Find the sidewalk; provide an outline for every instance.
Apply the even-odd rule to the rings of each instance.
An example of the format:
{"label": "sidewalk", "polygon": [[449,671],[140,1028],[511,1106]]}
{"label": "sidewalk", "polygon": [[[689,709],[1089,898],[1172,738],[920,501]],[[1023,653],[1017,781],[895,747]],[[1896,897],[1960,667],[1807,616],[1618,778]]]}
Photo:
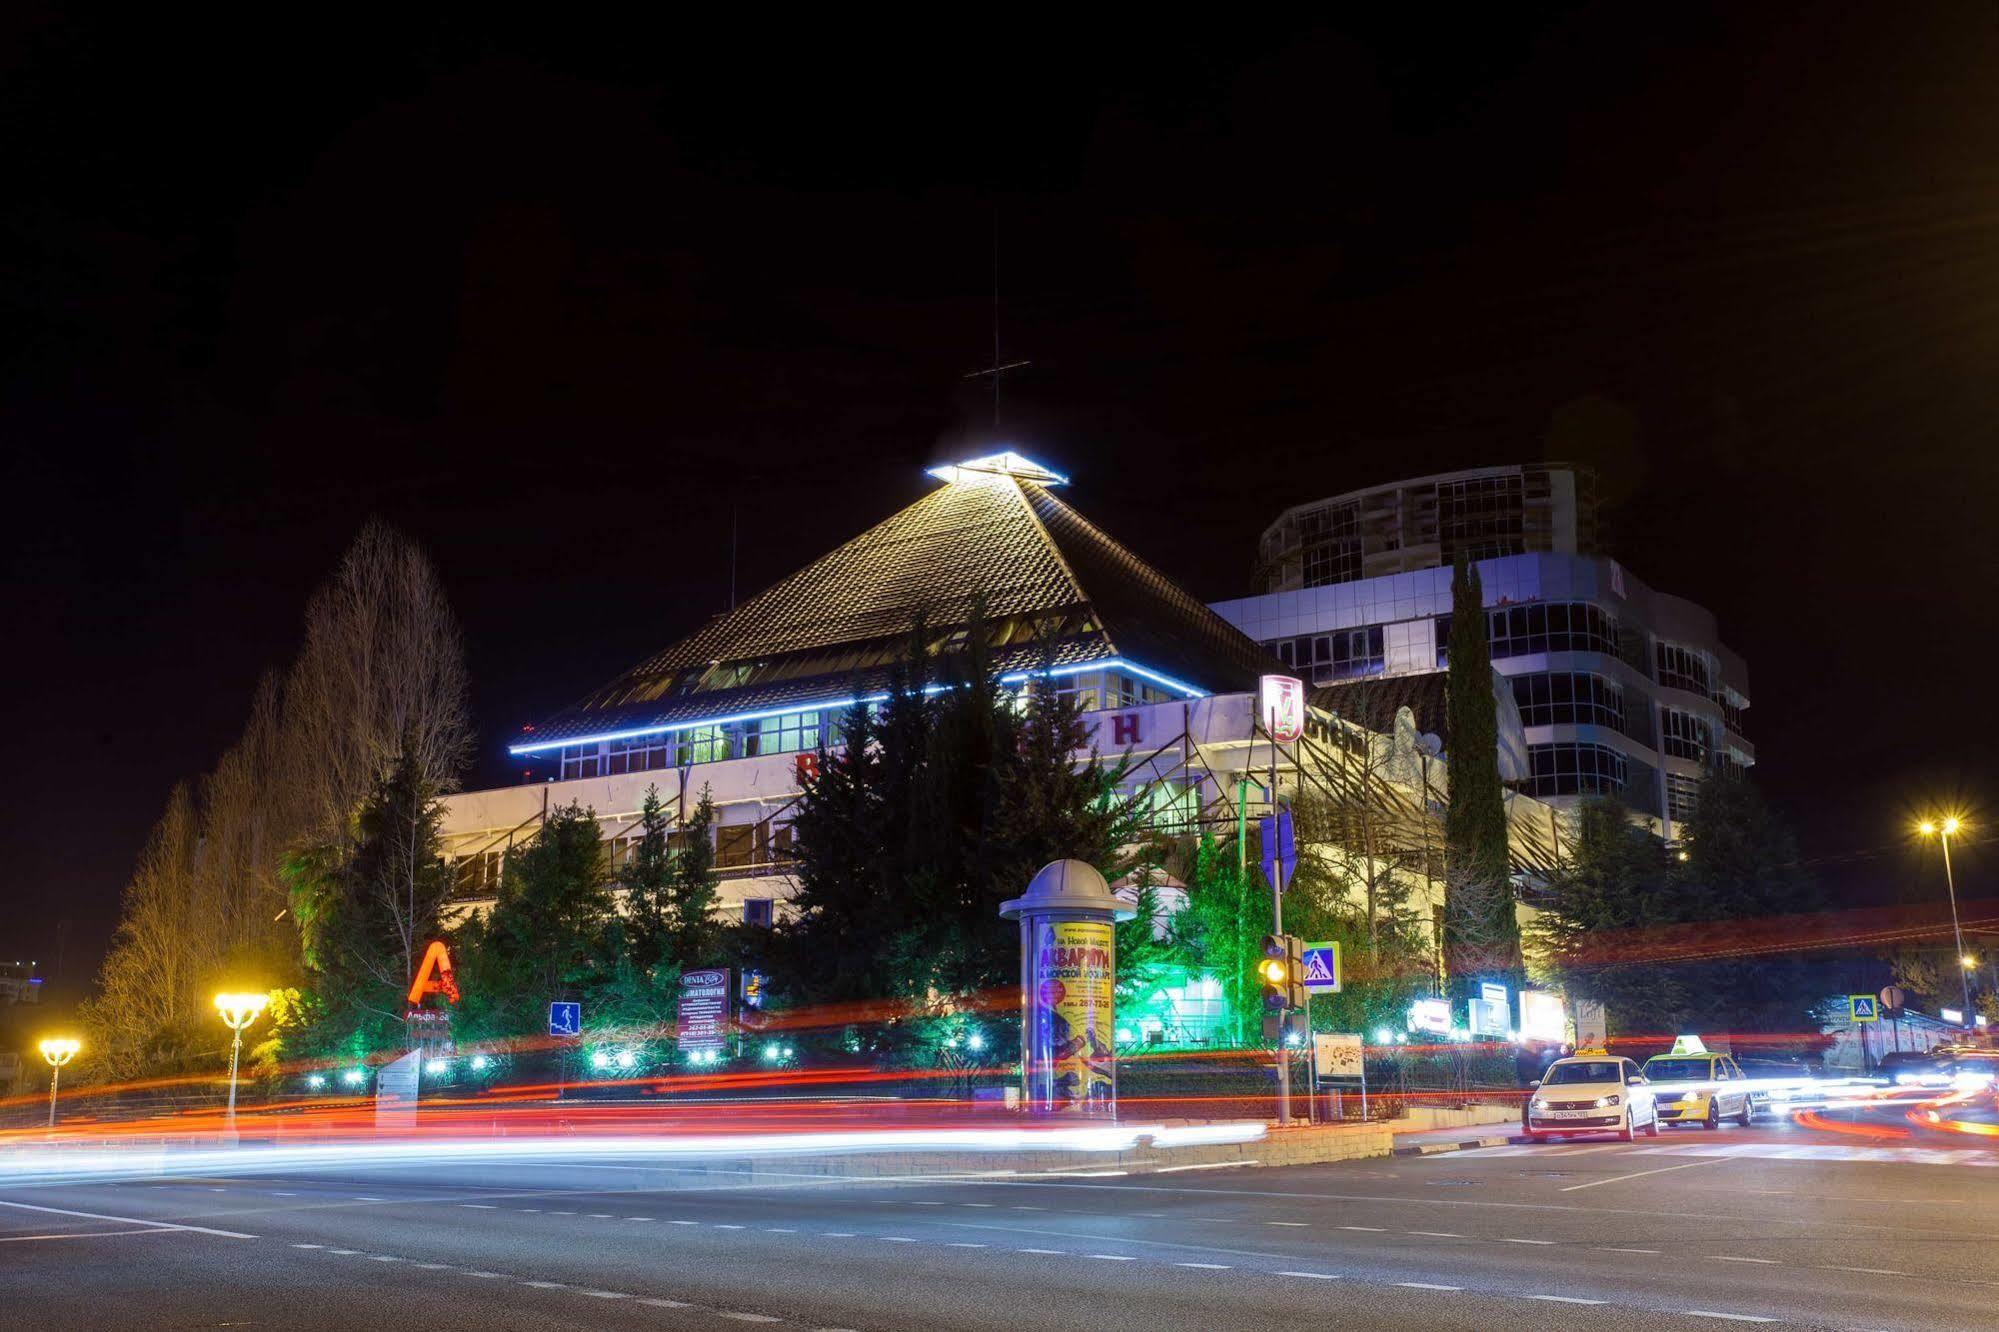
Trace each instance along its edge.
{"label": "sidewalk", "polygon": [[1394,1134],[1393,1154],[1399,1156],[1427,1155],[1479,1147],[1506,1145],[1525,1141],[1516,1118],[1506,1123],[1424,1130],[1398,1131]]}

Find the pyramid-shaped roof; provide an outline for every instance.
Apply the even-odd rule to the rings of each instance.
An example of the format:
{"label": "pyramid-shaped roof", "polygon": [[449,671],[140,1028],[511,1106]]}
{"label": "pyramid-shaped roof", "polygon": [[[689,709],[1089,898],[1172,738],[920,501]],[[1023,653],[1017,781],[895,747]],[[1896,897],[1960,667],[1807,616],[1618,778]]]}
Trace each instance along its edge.
{"label": "pyramid-shaped roof", "polygon": [[1263,649],[1054,496],[1062,477],[1009,453],[937,470],[946,484],[659,653],[525,734],[514,752],[839,703],[880,690],[920,624],[933,652],[959,644],[976,607],[983,603],[992,663],[1003,674],[1072,671],[1115,661],[1183,696],[1250,690],[1274,664]]}

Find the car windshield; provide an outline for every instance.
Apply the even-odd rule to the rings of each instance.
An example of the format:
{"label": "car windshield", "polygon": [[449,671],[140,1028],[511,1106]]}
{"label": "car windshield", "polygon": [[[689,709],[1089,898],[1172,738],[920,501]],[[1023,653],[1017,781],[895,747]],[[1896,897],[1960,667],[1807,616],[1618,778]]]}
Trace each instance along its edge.
{"label": "car windshield", "polygon": [[1620,1064],[1614,1060],[1556,1063],[1549,1070],[1544,1083],[1552,1085],[1611,1082],[1620,1082]]}
{"label": "car windshield", "polygon": [[1682,1058],[1656,1058],[1646,1063],[1645,1072],[1648,1079],[1670,1081],[1701,1080],[1712,1080],[1714,1076],[1709,1060],[1704,1059]]}

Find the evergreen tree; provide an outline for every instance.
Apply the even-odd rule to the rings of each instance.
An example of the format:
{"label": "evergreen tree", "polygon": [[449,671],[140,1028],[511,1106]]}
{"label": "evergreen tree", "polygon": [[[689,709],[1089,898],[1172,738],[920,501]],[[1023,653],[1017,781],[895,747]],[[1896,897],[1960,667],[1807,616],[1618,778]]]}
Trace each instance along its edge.
{"label": "evergreen tree", "polygon": [[1158,983],[1163,971],[1186,962],[1186,952],[1175,931],[1176,920],[1162,917],[1160,894],[1148,866],[1137,871],[1139,883],[1134,899],[1135,915],[1130,919],[1117,922],[1114,928],[1115,978],[1115,1002],[1119,1009],[1144,1000]]}
{"label": "evergreen tree", "polygon": [[442,809],[435,788],[407,748],[371,791],[358,814],[351,844],[345,848],[321,847],[293,854],[286,863],[293,914],[297,922],[311,993],[302,1003],[298,1048],[363,1053],[388,1046],[400,1038],[406,992],[424,950],[440,934],[442,912],[453,884],[439,852]]}
{"label": "evergreen tree", "polygon": [[641,806],[638,836],[618,877],[624,894],[623,934],[627,942],[626,954],[634,971],[645,973],[671,952],[676,918],[672,896],[674,873],[669,837],[670,821],[656,784],[647,787]]}
{"label": "evergreen tree", "polygon": [[666,917],[670,923],[668,958],[681,970],[716,964],[723,928],[713,913],[719,897],[713,838],[715,809],[710,788],[705,784],[693,814],[683,829],[677,854],[672,855],[666,889]]}
{"label": "evergreen tree", "polygon": [[544,1030],[547,1003],[555,1000],[584,1000],[611,975],[613,960],[608,931],[615,914],[600,826],[593,812],[573,804],[552,809],[534,839],[508,857],[495,906],[487,919],[469,923],[459,933],[459,966],[469,974],[460,1011],[468,1036],[531,1035]]}
{"label": "evergreen tree", "polygon": [[1602,1002],[1612,1033],[1683,1030],[1688,997],[1683,976],[1674,968],[1653,964],[1648,952],[1681,917],[1674,860],[1659,839],[1631,821],[1627,809],[1614,799],[1594,798],[1581,805],[1565,860],[1542,889],[1534,933],[1559,984],[1571,998]]}
{"label": "evergreen tree", "polygon": [[1272,927],[1269,893],[1254,869],[1238,869],[1236,847],[1220,845],[1210,831],[1204,831],[1195,847],[1193,863],[1186,877],[1187,904],[1174,920],[1189,955],[1216,976],[1228,1020],[1229,1039],[1234,1046],[1247,1045],[1258,1037],[1262,1010],[1260,983],[1254,970],[1261,957],[1261,940]]}
{"label": "evergreen tree", "polygon": [[1524,976],[1517,918],[1508,860],[1508,830],[1497,758],[1497,717],[1480,578],[1474,565],[1461,556],[1454,570],[1452,619],[1448,651],[1447,710],[1449,802],[1445,822],[1446,877],[1443,931],[1444,963],[1460,1000],[1474,992],[1479,978],[1500,979],[1517,989]]}

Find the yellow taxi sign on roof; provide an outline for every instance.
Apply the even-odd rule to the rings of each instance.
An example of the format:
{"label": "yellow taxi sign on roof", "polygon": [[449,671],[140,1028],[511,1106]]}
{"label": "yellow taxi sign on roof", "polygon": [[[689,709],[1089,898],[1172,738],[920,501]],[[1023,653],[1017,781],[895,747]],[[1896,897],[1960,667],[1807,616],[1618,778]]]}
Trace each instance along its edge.
{"label": "yellow taxi sign on roof", "polygon": [[1699,1055],[1709,1053],[1699,1035],[1683,1034],[1677,1037],[1669,1053],[1674,1056],[1689,1055]]}
{"label": "yellow taxi sign on roof", "polygon": [[1575,1051],[1576,1056],[1608,1056],[1607,1046],[1592,1045],[1579,1047]]}

